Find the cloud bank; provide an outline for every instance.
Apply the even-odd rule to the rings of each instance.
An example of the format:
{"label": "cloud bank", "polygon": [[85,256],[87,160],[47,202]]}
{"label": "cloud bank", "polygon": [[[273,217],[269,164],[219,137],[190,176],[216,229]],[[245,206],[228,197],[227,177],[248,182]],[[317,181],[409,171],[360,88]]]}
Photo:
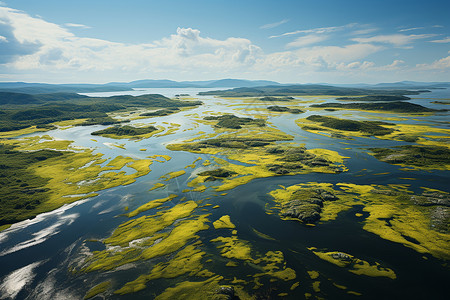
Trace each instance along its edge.
{"label": "cloud bank", "polygon": [[[269,37],[273,39],[283,37],[294,39],[285,42],[283,51],[265,53],[263,49],[246,38],[232,37],[221,39],[203,36],[199,29],[178,27],[174,33],[161,39],[137,44],[130,44],[80,36],[72,33],[70,29],[84,29],[89,27],[83,24],[69,23],[59,25],[31,16],[24,12],[6,7],[0,7],[0,79],[27,81],[27,78],[40,78],[39,74],[67,82],[88,82],[100,82],[167,77],[177,80],[192,80],[230,77],[256,79],[262,76],[268,79],[290,82],[331,80],[338,78],[367,76],[370,72],[386,72],[397,61],[403,61],[402,70],[408,67],[402,58],[392,56],[387,65],[377,65],[371,57],[388,49],[410,49],[414,43],[436,36],[435,34],[406,34],[402,33],[367,36],[378,29],[369,26],[351,23],[345,25],[296,30]],[[421,64],[414,63],[409,69],[422,71],[448,68],[444,58],[440,60],[425,62]],[[289,21],[283,20],[278,22],[260,26],[264,29],[274,28]],[[446,43],[449,38],[441,38],[428,42],[439,43]],[[333,45],[337,40],[340,45]]]}

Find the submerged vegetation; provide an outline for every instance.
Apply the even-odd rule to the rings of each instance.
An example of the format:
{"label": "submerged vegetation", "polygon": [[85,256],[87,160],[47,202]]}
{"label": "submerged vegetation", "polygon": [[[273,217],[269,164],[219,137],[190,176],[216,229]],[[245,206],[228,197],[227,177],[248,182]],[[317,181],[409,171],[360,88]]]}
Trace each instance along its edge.
{"label": "submerged vegetation", "polygon": [[[308,150],[304,147],[295,143],[284,144],[279,142],[292,140],[292,136],[286,134],[274,128],[263,126],[265,120],[219,116],[206,118],[215,129],[217,133],[222,133],[219,137],[176,144],[171,144],[166,147],[171,150],[181,150],[195,153],[214,154],[224,155],[228,158],[248,165],[235,164],[223,159],[215,158],[216,163],[222,167],[216,170],[199,173],[195,179],[187,185],[191,187],[197,187],[205,182],[221,180],[221,185],[213,187],[218,191],[229,190],[239,185],[246,184],[253,179],[281,175],[287,175],[304,174],[312,172],[338,173],[346,170],[343,164],[343,157],[333,151],[322,149],[316,149]],[[217,125],[224,120],[231,120],[241,128],[234,130]],[[246,120],[244,124],[240,123],[242,120]]]}
{"label": "submerged vegetation", "polygon": [[355,206],[363,206],[362,210],[368,214],[363,220],[363,229],[376,234],[385,239],[405,245],[421,253],[428,253],[438,258],[449,259],[448,242],[450,235],[449,223],[450,219],[450,198],[448,193],[436,190],[430,192],[425,190],[422,194],[414,194],[404,185],[359,185],[347,183],[340,183],[336,184],[311,182],[304,184],[299,184],[274,190],[270,194],[274,199],[274,205],[266,208],[268,213],[276,212],[283,220],[299,220],[305,223],[333,221],[340,212],[348,210]]}
{"label": "submerged vegetation", "polygon": [[[71,147],[71,141],[55,140],[48,136],[41,137],[40,136],[14,140],[4,140],[0,145],[0,154],[1,160],[0,169],[1,191],[4,196],[0,201],[2,212],[0,219],[0,225],[10,224],[33,217],[41,213],[53,210],[65,204],[95,196],[94,192],[120,185],[126,185],[135,182],[135,178],[148,174],[150,171],[149,167],[153,161],[149,159],[143,159],[139,160],[128,157],[118,156],[109,161],[106,165],[102,166],[106,161],[101,154],[94,155],[92,150],[75,148]],[[126,166],[132,168],[135,172],[127,175],[121,169]]]}

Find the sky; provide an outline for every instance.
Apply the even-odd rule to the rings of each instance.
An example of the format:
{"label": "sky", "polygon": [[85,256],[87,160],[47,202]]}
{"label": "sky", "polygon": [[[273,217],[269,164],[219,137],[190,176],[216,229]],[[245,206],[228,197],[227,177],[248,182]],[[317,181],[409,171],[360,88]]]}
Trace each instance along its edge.
{"label": "sky", "polygon": [[389,0],[366,1],[356,0],[281,0],[275,1],[257,0],[198,0],[194,1],[178,0],[155,1],[151,0],[82,0],[72,1],[50,0],[0,0],[0,82],[13,81],[59,83],[92,83],[125,82],[144,79],[166,79],[182,81],[234,78],[256,80],[272,80],[284,83],[373,83],[409,80],[420,81],[450,81],[450,0],[417,1]]}

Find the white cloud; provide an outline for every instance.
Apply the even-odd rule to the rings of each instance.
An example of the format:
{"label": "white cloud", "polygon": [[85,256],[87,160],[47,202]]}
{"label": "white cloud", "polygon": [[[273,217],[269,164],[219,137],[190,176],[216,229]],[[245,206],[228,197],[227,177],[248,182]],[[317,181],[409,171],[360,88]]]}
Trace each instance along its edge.
{"label": "white cloud", "polygon": [[284,19],[278,22],[267,24],[260,26],[260,29],[271,29],[279,26],[288,22],[289,22],[289,19]]}
{"label": "white cloud", "polygon": [[68,27],[78,28],[83,29],[88,29],[92,27],[83,24],[71,23],[65,23],[65,26]]}
{"label": "white cloud", "polygon": [[263,63],[265,65],[260,68],[278,68],[282,67],[289,68],[296,68],[300,67],[311,70],[333,70],[340,66],[347,65],[353,62],[364,58],[385,48],[369,44],[354,44],[340,47],[338,46],[318,46],[306,48],[302,48],[297,50],[291,51],[280,52],[267,55]]}
{"label": "white cloud", "polygon": [[437,60],[436,60],[430,64],[417,64],[416,67],[417,69],[422,70],[434,70],[439,71],[450,70],[450,56],[448,56]]}
{"label": "white cloud", "polygon": [[7,38],[1,35],[0,36],[0,42],[8,42]]}
{"label": "white cloud", "polygon": [[351,40],[361,43],[380,43],[391,44],[398,47],[406,45],[411,43],[416,40],[421,39],[423,39],[436,36],[436,34],[423,34],[417,35],[413,34],[411,35],[397,34],[393,34],[391,35],[381,35],[365,38],[354,38]]}
{"label": "white cloud", "polygon": [[411,28],[407,28],[399,30],[399,32],[404,32],[416,30],[424,29],[424,27],[415,27]]}
{"label": "white cloud", "polygon": [[309,45],[318,43],[327,39],[328,39],[328,36],[324,35],[319,35],[312,34],[304,36],[298,38],[294,41],[290,43],[287,44],[287,47],[290,48],[303,47]]}
{"label": "white cloud", "polygon": [[219,69],[226,70],[251,65],[262,52],[260,48],[252,44],[248,39],[238,38],[230,38],[223,40],[202,37],[199,30],[188,28],[178,28],[176,34],[151,43],[130,45],[97,39],[78,37],[59,25],[35,18],[17,10],[6,8],[0,8],[0,20],[10,25],[12,29],[12,34],[18,42],[22,44],[29,43],[37,45],[35,51],[28,55],[23,55],[9,64],[13,68],[23,70],[37,69],[44,70],[59,70],[66,69],[103,71],[108,70],[138,71],[146,73],[150,70],[166,70],[175,69],[180,70]]}
{"label": "white cloud", "polygon": [[275,38],[293,35],[304,33],[302,34],[309,34],[313,33],[317,34],[328,33],[337,31],[354,27],[358,24],[354,23],[345,25],[341,26],[326,27],[309,29],[303,30],[299,30],[291,32],[287,32],[280,35],[274,35],[269,37],[271,38]]}
{"label": "white cloud", "polygon": [[351,32],[352,35],[363,35],[368,34],[374,32],[378,30],[377,28],[365,28],[367,29],[362,29]]}
{"label": "white cloud", "polygon": [[447,38],[443,38],[439,40],[433,40],[429,42],[438,43],[450,43],[450,37],[445,37]]}

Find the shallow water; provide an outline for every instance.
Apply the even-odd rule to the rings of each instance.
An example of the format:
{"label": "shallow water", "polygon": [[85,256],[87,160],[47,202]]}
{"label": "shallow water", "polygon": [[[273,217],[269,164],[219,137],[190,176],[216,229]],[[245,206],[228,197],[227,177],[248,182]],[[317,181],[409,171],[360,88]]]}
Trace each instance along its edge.
{"label": "shallow water", "polygon": [[[202,162],[207,159],[213,161],[209,155],[167,150],[166,144],[189,138],[200,131],[214,133],[211,126],[200,124],[194,130],[184,131],[194,126],[191,114],[198,114],[203,118],[205,112],[231,112],[241,116],[258,113],[256,102],[243,105],[244,110],[235,111],[236,107],[229,107],[229,103],[237,104],[239,100],[219,99],[209,96],[199,97],[205,104],[197,108],[162,117],[134,120],[131,124],[151,123],[167,126],[164,122],[181,124],[179,130],[173,134],[136,141],[118,140],[97,136],[91,136],[91,132],[108,127],[99,125],[48,131],[31,135],[49,135],[59,139],[74,140],[73,145],[94,148],[94,153],[103,153],[105,158],[111,159],[119,155],[142,159],[152,155],[169,155],[173,158],[167,162],[155,162],[150,166],[151,172],[137,179],[135,183],[98,192],[98,196],[65,206],[55,211],[40,215],[34,219],[16,224],[9,229],[0,233],[0,298],[33,299],[81,299],[94,283],[110,280],[118,287],[150,271],[153,265],[167,258],[157,258],[113,271],[72,275],[67,269],[87,248],[91,251],[100,250],[104,247],[101,243],[85,241],[103,239],[129,218],[122,215],[126,206],[131,211],[151,200],[163,198],[173,193],[180,196],[163,205],[174,206],[180,202],[181,196],[195,201],[199,200],[221,207],[209,211],[211,221],[228,214],[236,227],[239,238],[250,243],[253,250],[262,253],[269,251],[282,251],[288,268],[296,270],[297,278],[293,281],[272,283],[265,281],[260,293],[269,293],[276,298],[277,289],[287,289],[298,280],[300,286],[288,294],[287,299],[300,299],[312,291],[311,285],[314,280],[309,278],[307,271],[319,271],[320,291],[314,295],[330,299],[359,298],[337,288],[333,284],[343,285],[362,294],[363,299],[444,299],[448,291],[446,284],[449,272],[446,262],[381,238],[362,229],[362,224],[367,214],[358,206],[339,214],[338,219],[309,227],[296,222],[280,220],[278,216],[265,214],[265,204],[273,202],[268,193],[281,185],[288,186],[300,183],[315,182],[370,184],[410,184],[410,191],[419,192],[422,186],[448,192],[449,171],[405,171],[400,167],[381,162],[368,154],[366,148],[375,147],[389,147],[411,143],[365,138],[346,140],[334,139],[304,131],[294,123],[295,119],[318,113],[312,110],[300,115],[284,114],[268,114],[269,121],[280,130],[294,136],[294,141],[303,144],[308,148],[323,148],[337,151],[348,158],[345,163],[349,171],[338,174],[313,173],[304,175],[282,176],[258,179],[229,191],[227,195],[220,195],[210,188],[203,193],[193,192],[183,193],[192,172],[202,167]],[[353,274],[315,256],[307,247],[346,252],[365,260],[379,263],[394,270],[398,279],[379,278]],[[168,287],[183,280],[201,280],[197,278],[182,277],[184,279],[159,279],[149,282],[144,290],[124,296],[108,294],[110,299],[151,299]],[[255,273],[251,265],[242,264],[238,267],[225,267],[223,261],[218,260],[207,266],[226,278],[241,277]],[[438,109],[448,108],[430,101],[450,98],[449,90],[437,90],[413,97],[411,102]],[[225,228],[217,230],[211,227],[198,233],[207,253],[217,253],[216,245],[209,241],[227,232]],[[200,89],[146,89],[132,92],[133,95],[159,93],[171,97],[177,94],[196,94]],[[404,122],[417,123],[448,122],[448,112],[431,116],[409,117]],[[166,188],[147,191],[166,173],[185,169],[186,174],[166,182]],[[396,114],[375,114],[347,111],[359,119],[383,117],[396,117]],[[199,157],[203,158],[194,169],[185,167]],[[127,93],[94,93],[89,96],[107,96]],[[259,237],[253,229],[269,236],[274,240]],[[322,115],[339,116],[340,112],[322,112]],[[110,144],[124,144],[124,150]],[[439,127],[448,129],[448,124],[439,123]],[[363,213],[363,217],[355,217],[355,213]]]}

